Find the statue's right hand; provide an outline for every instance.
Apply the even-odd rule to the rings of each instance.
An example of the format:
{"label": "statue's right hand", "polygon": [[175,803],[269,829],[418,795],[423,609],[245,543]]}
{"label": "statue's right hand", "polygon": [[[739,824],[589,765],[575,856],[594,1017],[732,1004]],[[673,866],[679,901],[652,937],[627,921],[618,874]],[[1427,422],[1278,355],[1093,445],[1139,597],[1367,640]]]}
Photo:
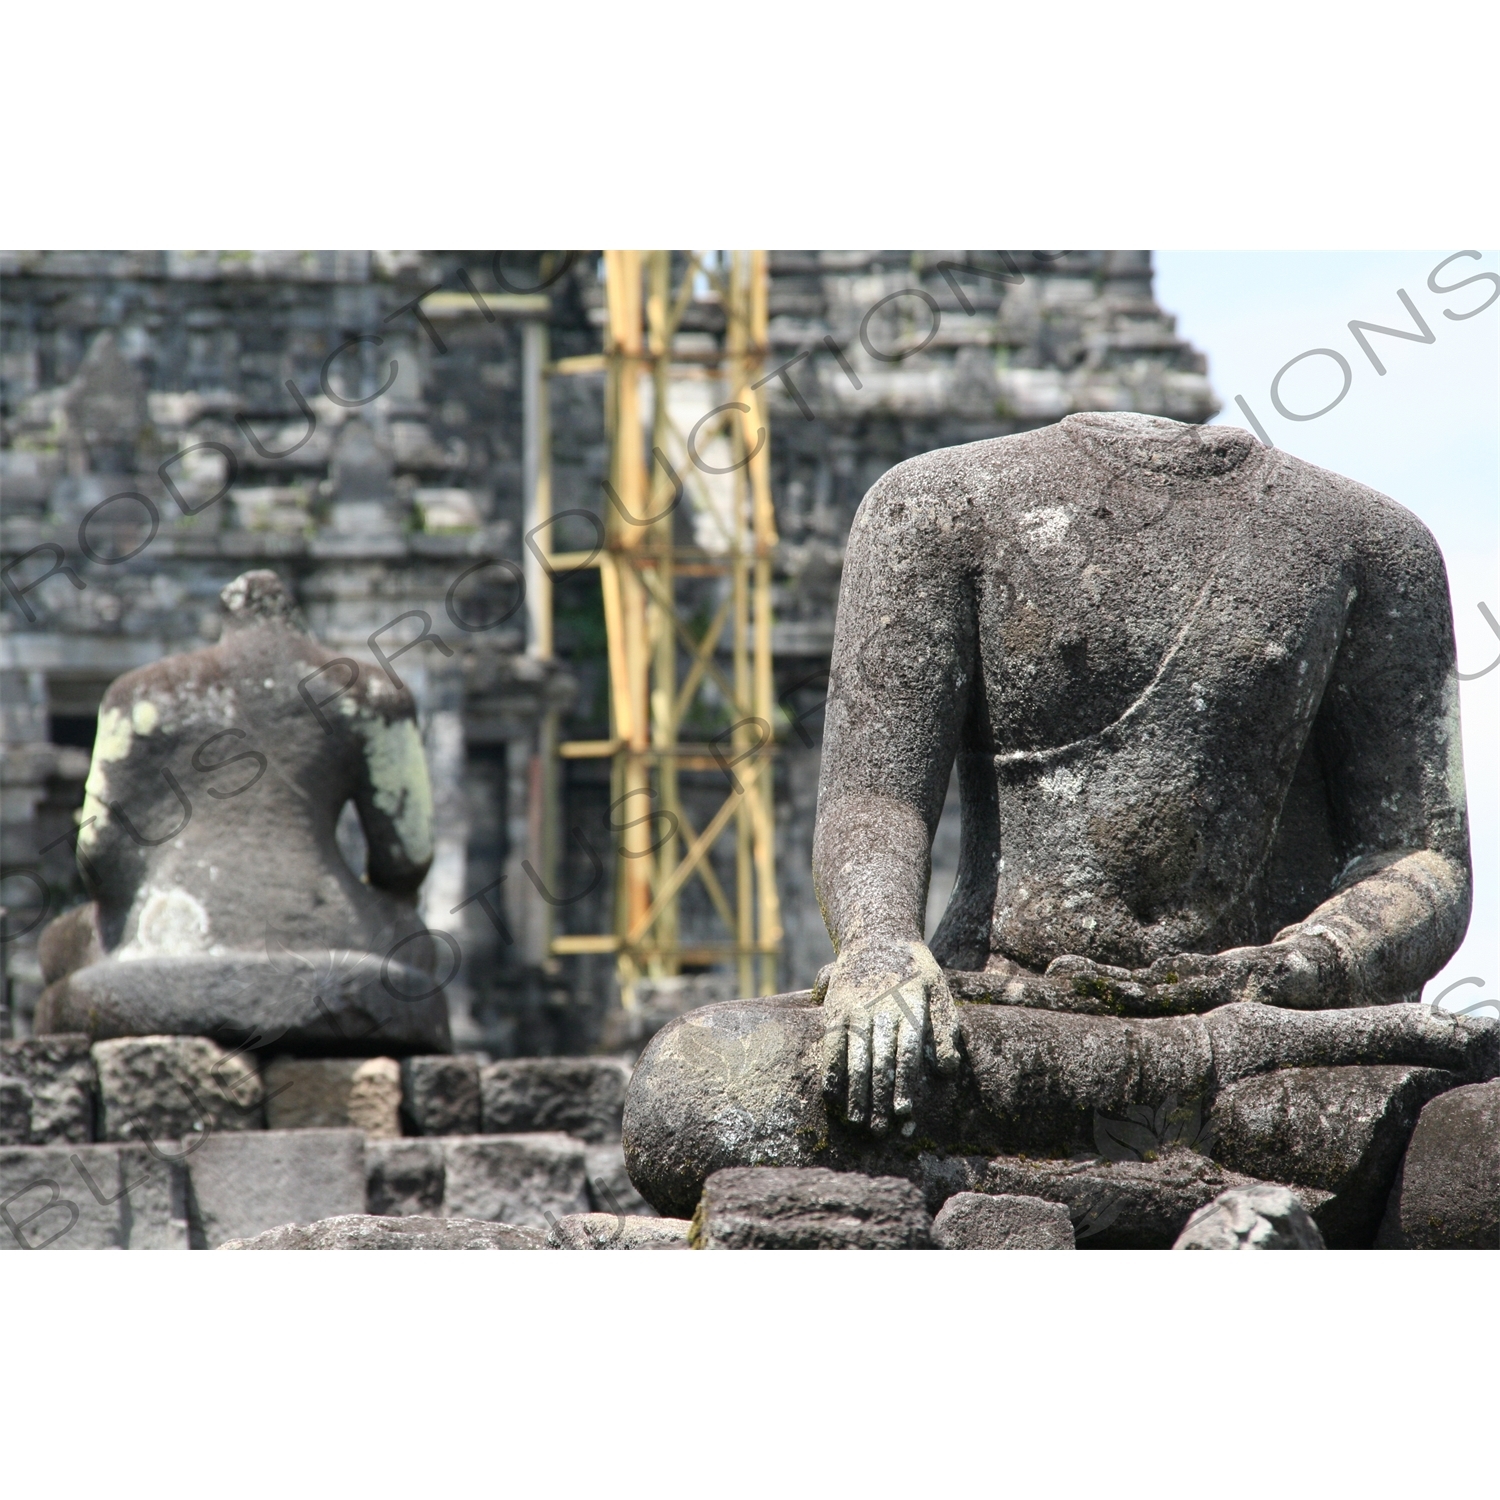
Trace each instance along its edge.
{"label": "statue's right hand", "polygon": [[812,998],[824,1007],[823,1090],[831,1105],[842,1108],[850,1124],[867,1124],[875,1134],[885,1134],[892,1119],[911,1116],[920,1082],[924,1050],[940,1072],[952,1074],[959,1064],[959,1032],[956,1009],[943,972],[923,943],[890,940],[851,943],[834,963],[819,973]]}

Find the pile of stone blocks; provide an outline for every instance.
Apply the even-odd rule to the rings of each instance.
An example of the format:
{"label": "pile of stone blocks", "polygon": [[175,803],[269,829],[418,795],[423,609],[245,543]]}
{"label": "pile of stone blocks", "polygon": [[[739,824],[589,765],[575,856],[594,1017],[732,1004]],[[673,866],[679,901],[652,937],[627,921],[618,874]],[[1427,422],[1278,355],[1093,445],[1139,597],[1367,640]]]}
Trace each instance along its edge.
{"label": "pile of stone blocks", "polygon": [[[1067,1249],[1133,1243],[1190,1248],[1319,1248],[1333,1188],[1285,1187],[1244,1176],[1180,1146],[1151,1161],[1060,1161],[919,1157],[911,1178],[805,1168],[730,1168],[709,1177],[694,1221],[658,1218],[627,1179],[619,1133],[629,1066],[613,1058],[539,1058],[490,1063],[476,1055],[388,1058],[273,1058],[265,1063],[194,1036],[136,1037],[93,1043],[81,1035],[0,1043],[0,1248],[549,1248],[582,1249],[793,1248]],[[1389,1248],[1500,1248],[1500,1080],[1456,1089],[1426,1104],[1396,1176],[1376,1243]]]}
{"label": "pile of stone blocks", "polygon": [[545,1239],[557,1223],[597,1215],[594,1240],[620,1241],[625,1220],[652,1212],[629,1184],[618,1136],[629,1066],[609,1058],[554,1058],[490,1063],[476,1055],[386,1058],[257,1058],[193,1036],[138,1037],[91,1043],[82,1035],[0,1043],[0,1248],[211,1248],[287,1226],[353,1216],[413,1217],[507,1225]]}

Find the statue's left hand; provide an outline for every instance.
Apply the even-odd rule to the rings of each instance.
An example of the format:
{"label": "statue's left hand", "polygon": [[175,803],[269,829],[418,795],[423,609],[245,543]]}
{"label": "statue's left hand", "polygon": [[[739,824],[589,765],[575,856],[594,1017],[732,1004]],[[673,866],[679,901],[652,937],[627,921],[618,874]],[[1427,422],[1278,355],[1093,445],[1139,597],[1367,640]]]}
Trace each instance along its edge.
{"label": "statue's left hand", "polygon": [[1075,981],[1092,979],[1136,987],[1159,1002],[1162,1013],[1198,1013],[1243,1000],[1292,1009],[1330,1008],[1348,1004],[1347,981],[1337,949],[1327,937],[1289,928],[1270,944],[1230,949],[1218,954],[1184,953],[1161,959],[1144,969],[1127,970],[1068,955],[1052,961],[1047,976]]}

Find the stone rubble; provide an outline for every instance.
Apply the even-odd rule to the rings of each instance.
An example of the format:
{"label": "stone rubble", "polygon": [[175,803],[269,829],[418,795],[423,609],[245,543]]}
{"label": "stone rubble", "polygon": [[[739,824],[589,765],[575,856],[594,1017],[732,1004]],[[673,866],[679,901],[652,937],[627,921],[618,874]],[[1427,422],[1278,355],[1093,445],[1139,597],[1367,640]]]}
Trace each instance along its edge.
{"label": "stone rubble", "polygon": [[1423,1108],[1400,1168],[1375,1243],[1378,1249],[1500,1249],[1500,1084],[1499,1080],[1459,1088],[1435,1098]]}
{"label": "stone rubble", "polygon": [[458,1135],[479,1133],[481,1128],[480,1066],[485,1060],[481,1054],[455,1054],[404,1058],[401,1063],[402,1121],[411,1135]]}
{"label": "stone rubble", "polygon": [[1322,1234],[1294,1192],[1287,1188],[1266,1184],[1227,1190],[1193,1215],[1172,1247],[1177,1250],[1319,1250],[1327,1248]]}
{"label": "stone rubble", "polygon": [[466,1219],[340,1215],[305,1225],[285,1224],[249,1237],[224,1242],[214,1248],[222,1250],[533,1250],[547,1248],[545,1234],[533,1228]]}
{"label": "stone rubble", "polygon": [[482,1115],[484,1132],[562,1131],[592,1143],[619,1138],[625,1093],[631,1075],[629,1065],[612,1058],[530,1058],[495,1062],[481,1069]]}
{"label": "stone rubble", "polygon": [[951,1196],[933,1219],[932,1237],[935,1248],[951,1250],[1071,1250],[1075,1248],[1074,1231],[1065,1205],[1038,1199],[1006,1194],[987,1195],[965,1192]]}
{"label": "stone rubble", "polygon": [[920,1249],[929,1247],[931,1222],[918,1187],[895,1177],[871,1177],[819,1168],[729,1168],[710,1175],[692,1225],[692,1244],[701,1249]]}
{"label": "stone rubble", "polygon": [[551,1218],[590,1212],[584,1143],[556,1131],[443,1138],[445,1173],[443,1216],[545,1227]]}
{"label": "stone rubble", "polygon": [[120,1038],[96,1043],[91,1052],[97,1069],[103,1140],[191,1140],[194,1136],[261,1130],[264,1118],[262,1082],[253,1061],[201,1037],[176,1035]]}
{"label": "stone rubble", "polygon": [[547,1236],[547,1248],[567,1250],[626,1250],[690,1248],[689,1239],[692,1221],[676,1219],[618,1216],[612,1213],[595,1213],[565,1216],[552,1223]]}
{"label": "stone rubble", "polygon": [[101,1143],[92,1145],[62,1144],[0,1148],[0,1249],[189,1249],[185,1174],[181,1165],[158,1146]]}
{"label": "stone rubble", "polygon": [[194,1247],[212,1249],[229,1240],[249,1238],[280,1225],[366,1212],[365,1138],[358,1130],[305,1129],[218,1134],[184,1149],[183,1164],[187,1174],[189,1219]]}
{"label": "stone rubble", "polygon": [[97,1077],[88,1037],[81,1034],[58,1034],[40,1038],[0,1041],[0,1074],[25,1084],[30,1106],[29,1144],[40,1145],[55,1142],[86,1143],[93,1139],[94,1105]]}

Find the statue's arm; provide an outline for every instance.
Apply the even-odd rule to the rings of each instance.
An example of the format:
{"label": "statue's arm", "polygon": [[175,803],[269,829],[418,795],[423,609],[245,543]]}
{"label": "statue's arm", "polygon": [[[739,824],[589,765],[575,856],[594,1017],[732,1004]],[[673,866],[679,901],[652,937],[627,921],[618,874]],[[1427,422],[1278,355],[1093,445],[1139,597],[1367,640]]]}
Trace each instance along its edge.
{"label": "statue's arm", "polygon": [[367,874],[371,885],[399,895],[414,895],[432,861],[432,795],[427,765],[415,716],[408,699],[391,711],[384,705],[362,704],[351,722],[363,745],[353,797],[368,846]]}
{"label": "statue's arm", "polygon": [[1461,943],[1471,912],[1471,878],[1454,639],[1446,571],[1436,542],[1415,518],[1401,511],[1387,517],[1361,573],[1360,588],[1314,730],[1328,788],[1334,835],[1345,861],[1337,891],[1301,922],[1277,935],[1277,941],[1319,939],[1333,950],[1331,982],[1347,1003],[1371,1003],[1411,994],[1440,969]]}
{"label": "statue's arm", "polygon": [[886,476],[865,498],[851,530],[841,585],[830,677],[813,859],[815,886],[838,960],[816,990],[826,1007],[825,1087],[853,1120],[884,1129],[891,1115],[909,1114],[926,1044],[941,1067],[957,1064],[957,1025],[945,980],[923,942],[931,840],[942,808],[976,664],[972,584],[973,539],[963,533],[967,508],[925,491],[920,472],[905,466]]}

